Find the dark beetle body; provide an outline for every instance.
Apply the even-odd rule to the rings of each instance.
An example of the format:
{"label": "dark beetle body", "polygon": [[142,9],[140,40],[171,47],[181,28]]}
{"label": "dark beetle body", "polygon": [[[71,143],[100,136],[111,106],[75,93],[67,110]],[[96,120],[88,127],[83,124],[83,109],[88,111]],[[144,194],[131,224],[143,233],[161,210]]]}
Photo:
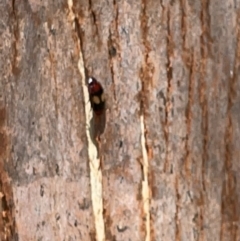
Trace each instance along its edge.
{"label": "dark beetle body", "polygon": [[103,112],[105,108],[105,100],[103,87],[101,85],[95,78],[91,77],[88,80],[88,89],[90,98],[91,106],[93,110],[96,115],[101,115]]}

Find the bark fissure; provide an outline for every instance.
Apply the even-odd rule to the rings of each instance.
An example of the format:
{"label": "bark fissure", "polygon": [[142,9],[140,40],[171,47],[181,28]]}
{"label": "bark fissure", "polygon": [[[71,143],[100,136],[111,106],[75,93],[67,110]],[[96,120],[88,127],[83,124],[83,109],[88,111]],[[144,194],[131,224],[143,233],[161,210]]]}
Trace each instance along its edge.
{"label": "bark fissure", "polygon": [[119,41],[120,41],[119,37],[118,28],[118,20],[119,22],[118,15],[118,6],[115,0],[113,1],[114,15],[115,16],[110,26],[108,40],[109,61],[109,63],[113,86],[113,95],[115,102],[116,100],[116,91],[115,80],[114,63],[116,59],[116,57],[118,57],[120,52],[119,45]]}
{"label": "bark fissure", "polygon": [[176,228],[175,233],[175,241],[179,241],[181,240],[181,236],[179,222],[179,213],[180,197],[178,183],[178,175],[176,175],[175,184],[176,200],[176,206],[175,221]]}
{"label": "bark fissure", "polygon": [[208,150],[207,148],[209,136],[208,138],[208,103],[207,94],[206,79],[205,81],[206,76],[207,60],[209,51],[208,50],[207,46],[206,25],[205,13],[207,4],[207,0],[203,0],[203,4],[201,12],[202,34],[200,38],[201,58],[201,76],[199,90],[199,101],[201,110],[202,118],[201,126],[202,132],[202,168],[202,187],[204,192],[205,190],[205,172],[206,162],[208,159]]}
{"label": "bark fissure", "polygon": [[[81,26],[80,26],[78,17],[75,15],[74,21],[75,25],[75,30],[77,34],[77,38],[78,37],[81,50],[83,50],[83,44],[84,34],[82,30],[81,31]],[[88,71],[86,67],[85,66],[84,64],[84,71],[86,78],[88,75]],[[84,51],[82,51],[83,64],[86,62],[83,60],[85,60]]]}
{"label": "bark fissure", "polygon": [[186,16],[187,18],[185,9],[186,1],[184,0],[180,0],[180,4],[182,11],[181,11],[182,13],[181,24],[182,40],[183,40],[182,43],[182,49],[185,50],[186,50],[186,29],[187,31]]}
{"label": "bark fissure", "polygon": [[55,106],[56,119],[58,120],[59,115],[58,96],[59,95],[58,92],[58,87],[56,75],[56,62],[54,54],[54,52],[49,49],[49,58],[51,65],[51,74],[54,81],[55,87],[55,93],[53,94],[53,98]]}
{"label": "bark fissure", "polygon": [[167,31],[166,46],[167,50],[166,54],[167,60],[166,66],[167,72],[167,83],[166,96],[165,115],[164,130],[164,134],[166,142],[166,156],[164,166],[164,170],[165,172],[169,172],[171,171],[169,158],[169,133],[170,123],[171,103],[171,86],[172,82],[173,74],[171,59],[173,52],[172,39],[170,25],[171,27],[171,22],[170,9],[168,6],[167,10],[164,6],[164,11],[167,11]]}
{"label": "bark fissure", "polygon": [[89,6],[93,21],[93,24],[96,28],[96,34],[98,37],[99,33],[98,26],[98,22],[96,14],[94,10],[93,11],[92,0],[89,0]]}
{"label": "bark fissure", "polygon": [[[204,223],[204,210],[205,202],[204,198],[206,189],[205,180],[205,174],[206,164],[208,160],[208,143],[209,139],[208,132],[208,97],[207,92],[208,90],[206,85],[207,63],[207,59],[209,55],[210,51],[209,46],[209,30],[207,26],[209,22],[209,19],[206,12],[208,11],[208,0],[202,0],[202,5],[200,17],[201,17],[202,31],[200,38],[200,49],[201,63],[199,91],[199,103],[201,111],[201,121],[202,143],[202,155],[201,176],[201,180],[202,188],[201,186],[199,205],[200,203],[199,227],[203,227]],[[201,229],[200,236],[200,240],[204,240],[205,233]]]}
{"label": "bark fissure", "polygon": [[193,96],[194,81],[195,67],[195,57],[193,49],[191,52],[192,56],[191,57],[191,63],[189,77],[188,96],[188,101],[186,109],[186,124],[187,128],[185,144],[185,149],[186,153],[184,163],[185,161],[185,168],[186,174],[192,173],[191,172],[191,152],[189,146],[189,144],[190,140],[189,140],[191,132],[192,118],[192,114]]}
{"label": "bark fissure", "polygon": [[14,41],[13,42],[13,53],[12,70],[13,74],[16,75],[19,73],[18,62],[18,55],[19,55],[18,51],[19,33],[19,26],[17,12],[16,7],[15,0],[12,0],[12,12],[13,18],[14,20],[12,24],[13,30]]}
{"label": "bark fissure", "polygon": [[142,0],[142,5],[141,22],[142,38],[144,49],[144,61],[143,66],[140,73],[140,76],[142,87],[140,95],[140,107],[141,141],[142,146],[143,172],[142,189],[143,209],[145,224],[145,241],[150,241],[151,237],[151,231],[150,233],[151,228],[150,217],[150,197],[149,174],[149,163],[148,152],[149,150],[147,140],[147,136],[146,121],[147,115],[148,97],[149,87],[152,82],[152,74],[155,70],[149,60],[150,44],[148,40],[148,25],[147,23],[148,19],[146,11],[147,11],[147,0]]}

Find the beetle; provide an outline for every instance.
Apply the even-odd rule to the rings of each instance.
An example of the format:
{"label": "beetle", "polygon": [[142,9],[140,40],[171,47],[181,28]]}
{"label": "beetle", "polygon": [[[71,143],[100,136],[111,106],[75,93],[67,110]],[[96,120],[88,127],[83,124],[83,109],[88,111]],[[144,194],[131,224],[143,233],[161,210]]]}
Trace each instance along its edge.
{"label": "beetle", "polygon": [[104,90],[101,84],[93,77],[89,77],[88,80],[88,91],[89,93],[91,106],[95,114],[99,116],[100,115],[104,112],[105,106],[105,101]]}

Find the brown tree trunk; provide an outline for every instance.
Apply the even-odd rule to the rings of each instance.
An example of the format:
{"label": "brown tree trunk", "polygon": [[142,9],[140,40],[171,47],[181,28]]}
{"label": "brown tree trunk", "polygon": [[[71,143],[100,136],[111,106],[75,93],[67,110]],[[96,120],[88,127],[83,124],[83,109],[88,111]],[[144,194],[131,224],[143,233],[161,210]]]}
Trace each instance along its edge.
{"label": "brown tree trunk", "polygon": [[[240,78],[240,1],[220,0],[141,0],[118,1],[68,0],[43,1],[39,0],[1,0],[0,5],[0,44],[1,48],[0,63],[1,76],[0,83],[0,240],[17,240],[21,241],[36,240],[156,241],[216,241],[240,241]],[[100,117],[92,114],[85,80],[91,75],[98,79],[104,87],[107,96],[106,110]]]}

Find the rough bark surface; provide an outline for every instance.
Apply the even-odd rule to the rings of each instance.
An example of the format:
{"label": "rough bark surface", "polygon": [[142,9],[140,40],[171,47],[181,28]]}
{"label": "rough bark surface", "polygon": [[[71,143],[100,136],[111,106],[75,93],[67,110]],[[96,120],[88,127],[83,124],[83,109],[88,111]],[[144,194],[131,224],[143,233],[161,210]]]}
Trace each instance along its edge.
{"label": "rough bark surface", "polygon": [[[25,0],[1,0],[0,5],[0,68],[1,72],[0,85],[0,240],[39,241],[51,240],[166,241],[213,241],[240,241],[240,44],[240,0],[224,0],[128,0],[95,1],[91,0]],[[85,92],[86,78],[89,74],[95,77],[103,84],[107,98],[107,109],[104,115],[104,129],[96,141],[93,134],[99,126],[96,118],[89,119],[88,103]],[[96,158],[92,153],[97,150]]]}

